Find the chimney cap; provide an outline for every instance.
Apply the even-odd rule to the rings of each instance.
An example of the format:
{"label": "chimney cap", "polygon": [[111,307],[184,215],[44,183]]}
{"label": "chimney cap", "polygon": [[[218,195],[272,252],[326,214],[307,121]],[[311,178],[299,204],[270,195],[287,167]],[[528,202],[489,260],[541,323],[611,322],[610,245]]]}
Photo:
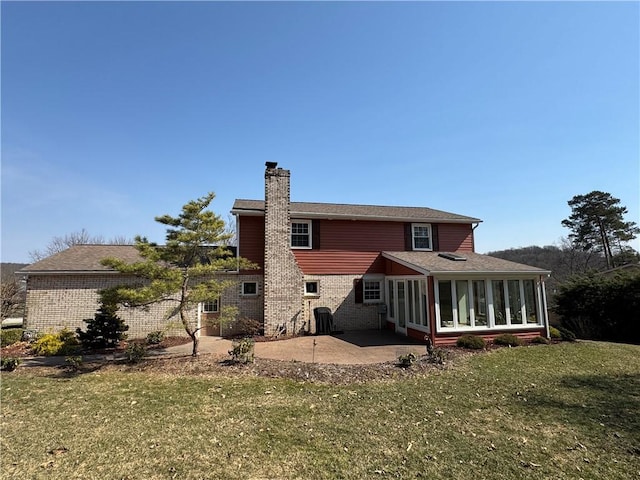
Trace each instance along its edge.
{"label": "chimney cap", "polygon": [[273,169],[277,167],[277,162],[266,162],[265,164],[267,169]]}

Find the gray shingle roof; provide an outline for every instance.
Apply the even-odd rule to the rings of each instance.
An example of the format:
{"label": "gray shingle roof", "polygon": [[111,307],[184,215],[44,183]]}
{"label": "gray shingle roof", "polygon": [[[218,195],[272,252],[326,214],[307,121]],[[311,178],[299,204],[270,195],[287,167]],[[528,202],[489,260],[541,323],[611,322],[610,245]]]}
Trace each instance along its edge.
{"label": "gray shingle roof", "polygon": [[454,261],[441,256],[447,252],[428,252],[402,251],[400,252],[383,252],[384,257],[426,273],[527,273],[539,275],[551,273],[546,270],[481,254],[466,252],[458,252],[454,255],[465,257],[465,261]]}
{"label": "gray shingle roof", "polygon": [[[300,202],[291,202],[291,216],[305,218],[360,219],[388,221],[418,221],[433,222],[470,223],[482,222],[480,219],[424,207],[386,206],[322,203]],[[264,215],[265,201],[238,199],[234,202],[232,213],[251,215]]]}
{"label": "gray shingle roof", "polygon": [[142,260],[136,248],[130,245],[75,245],[70,248],[27,266],[16,273],[57,272],[108,272],[113,270],[100,264],[101,260],[108,257],[114,257],[132,263]]}

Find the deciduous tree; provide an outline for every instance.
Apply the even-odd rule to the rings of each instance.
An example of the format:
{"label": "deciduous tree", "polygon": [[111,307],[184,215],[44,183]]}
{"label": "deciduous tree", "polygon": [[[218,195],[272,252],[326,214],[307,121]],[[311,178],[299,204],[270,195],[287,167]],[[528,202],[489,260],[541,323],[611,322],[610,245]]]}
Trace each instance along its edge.
{"label": "deciduous tree", "polygon": [[198,326],[195,311],[199,303],[217,299],[228,288],[237,282],[221,279],[218,273],[256,267],[247,260],[234,256],[225,245],[231,234],[225,230],[225,222],[208,208],[215,196],[213,192],[184,205],[179,216],[162,215],[154,219],[167,227],[165,245],[157,245],[140,236],[136,237],[135,245],[144,261],[130,264],[115,258],[104,259],[102,263],[126,274],[132,274],[145,281],[140,285],[122,286],[103,291],[103,301],[114,301],[132,307],[143,307],[153,304],[169,302],[167,317],[178,315],[183,326],[193,343],[192,355],[198,355],[199,331],[203,326]]}
{"label": "deciduous tree", "polygon": [[40,250],[34,250],[29,252],[29,256],[33,262],[36,262],[67,249],[75,245],[98,244],[131,245],[134,241],[129,238],[118,236],[107,241],[101,236],[92,236],[84,229],[79,231],[70,233],[63,236],[54,236],[44,249]]}

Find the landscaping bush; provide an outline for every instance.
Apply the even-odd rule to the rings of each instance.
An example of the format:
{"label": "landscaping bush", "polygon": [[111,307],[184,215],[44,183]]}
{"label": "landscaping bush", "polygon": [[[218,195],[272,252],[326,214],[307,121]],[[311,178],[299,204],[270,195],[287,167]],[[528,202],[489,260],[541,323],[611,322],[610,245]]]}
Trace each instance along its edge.
{"label": "landscaping bush", "polygon": [[20,358],[7,357],[6,358],[2,358],[0,361],[0,370],[5,371],[12,371],[16,369],[21,362]]}
{"label": "landscaping bush", "polygon": [[562,336],[560,330],[557,328],[553,326],[550,326],[550,337],[553,339],[557,340],[561,340]]}
{"label": "landscaping bush", "polygon": [[147,344],[152,345],[157,345],[161,343],[164,339],[165,335],[163,331],[158,330],[156,331],[151,332],[147,335],[146,340]]}
{"label": "landscaping bush", "polygon": [[576,335],[570,330],[561,326],[558,326],[557,329],[559,331],[560,335],[560,339],[563,341],[567,341],[572,342],[576,340]]}
{"label": "landscaping bush", "polygon": [[15,343],[22,340],[23,329],[19,328],[12,328],[10,329],[4,329],[0,331],[0,346],[4,347]]}
{"label": "landscaping bush", "polygon": [[410,367],[416,361],[417,357],[414,353],[410,352],[410,353],[402,355],[400,355],[398,359],[399,361],[399,366],[406,368]]}
{"label": "landscaping bush", "polygon": [[486,344],[485,340],[481,337],[476,335],[466,334],[468,335],[463,335],[457,339],[456,344],[459,347],[470,349],[480,350],[485,348]]}
{"label": "landscaping bush", "polygon": [[75,372],[79,371],[79,370],[83,363],[83,357],[80,355],[76,356],[69,356],[65,357],[65,363],[69,371]]}
{"label": "landscaping bush", "polygon": [[449,353],[445,350],[441,348],[435,348],[428,356],[428,361],[432,363],[440,365],[444,365],[446,361],[447,361],[449,357]]}
{"label": "landscaping bush", "polygon": [[245,338],[241,339],[234,339],[232,342],[232,349],[228,352],[234,362],[247,363],[252,363],[254,360],[254,351],[255,341],[251,338]]}
{"label": "landscaping bush", "polygon": [[616,274],[590,275],[575,277],[561,285],[555,299],[556,303],[555,311],[560,315],[562,325],[580,338],[599,340],[617,341],[640,344],[640,324],[637,320],[638,312],[640,308],[640,272],[621,272]]}
{"label": "landscaping bush", "polygon": [[536,344],[549,344],[550,342],[548,339],[542,336],[538,336],[531,339],[531,343]]}
{"label": "landscaping bush", "polygon": [[127,338],[125,332],[130,328],[116,314],[118,309],[117,305],[102,303],[98,311],[92,319],[83,320],[87,325],[87,331],[83,332],[79,327],[76,331],[78,336],[84,348],[91,349],[115,348],[123,340]]}
{"label": "landscaping bush", "polygon": [[124,353],[126,361],[133,364],[140,362],[145,355],[147,351],[146,346],[140,343],[129,343],[126,348]]}
{"label": "landscaping bush", "polygon": [[40,336],[32,345],[33,354],[47,356],[66,355],[70,355],[78,351],[80,343],[72,332],[66,328],[57,333],[51,333]]}
{"label": "landscaping bush", "polygon": [[523,343],[521,339],[515,335],[511,334],[500,334],[493,340],[493,344],[513,347],[522,345]]}
{"label": "landscaping bush", "polygon": [[262,323],[258,321],[251,318],[245,317],[240,317],[236,322],[235,330],[239,333],[243,335],[248,337],[258,335],[262,333]]}

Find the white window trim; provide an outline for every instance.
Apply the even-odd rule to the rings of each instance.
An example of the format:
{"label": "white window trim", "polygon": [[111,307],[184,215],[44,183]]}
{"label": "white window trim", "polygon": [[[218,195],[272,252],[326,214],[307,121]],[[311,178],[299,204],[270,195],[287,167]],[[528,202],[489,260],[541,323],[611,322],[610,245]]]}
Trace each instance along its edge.
{"label": "white window trim", "polygon": [[[419,251],[433,251],[433,242],[432,229],[431,224],[423,223],[411,223],[411,230],[412,250]],[[415,238],[416,240],[415,234],[414,227],[427,227],[428,231],[429,239],[429,248],[420,248],[416,247],[415,242]]]}
{"label": "white window trim", "polygon": [[[312,249],[312,221],[308,220],[292,219],[290,224],[289,231],[289,241],[291,249]],[[296,246],[292,245],[292,241],[293,231],[292,233],[293,224],[308,224],[308,232],[309,242],[308,246]]]}
{"label": "white window trim", "polygon": [[[384,291],[385,293],[384,277],[371,277],[365,276],[362,280],[362,295],[363,303],[368,304],[378,304],[384,302]],[[379,297],[375,299],[366,299],[366,282],[373,282],[378,283],[379,288],[378,289]]]}
{"label": "white window trim", "polygon": [[[257,281],[243,281],[241,285],[241,296],[246,297],[257,297],[259,294],[259,286]],[[245,285],[248,284],[254,284],[256,288],[255,289],[255,293],[245,293]]]}
{"label": "white window trim", "polygon": [[[310,280],[304,280],[304,296],[307,298],[319,298],[320,296],[320,284],[319,280],[312,279]],[[317,291],[315,292],[307,292],[307,284],[310,283],[315,283],[317,287]]]}
{"label": "white window trim", "polygon": [[[400,280],[405,281],[413,281],[417,280],[424,283],[426,298],[426,305],[423,301],[422,296],[420,296],[420,307],[425,316],[426,325],[417,324],[411,321],[412,315],[405,315],[406,319],[405,329],[408,328],[426,333],[430,333],[430,327],[431,317],[428,306],[429,302],[428,280],[426,276],[386,276],[384,279],[384,286],[385,300],[383,300],[387,307],[387,320],[393,323],[397,323],[397,308],[391,305],[391,294],[388,282],[392,282],[394,290],[396,289],[396,281]],[[394,303],[397,299],[397,293],[393,291],[393,297]],[[404,309],[410,309],[414,306],[407,303]],[[394,311],[395,316],[391,316],[391,311]]]}
{"label": "white window trim", "polygon": [[[202,302],[202,312],[205,313],[219,313],[220,311],[220,299],[216,299],[214,300],[209,301],[205,302]],[[214,303],[214,301],[217,308],[218,309],[212,310],[206,310],[205,307],[207,303]]]}
{"label": "white window trim", "polygon": [[[483,278],[471,277],[458,278],[451,276],[434,277],[434,294],[436,333],[457,332],[488,332],[494,330],[536,330],[544,327],[544,317],[540,306],[541,300],[541,283],[538,279],[529,277],[496,276]],[[488,321],[486,325],[475,325],[474,295],[473,288],[468,290],[471,326],[459,325],[457,301],[456,280],[463,280],[469,282],[473,280],[485,280]],[[440,280],[451,281],[453,317],[454,325],[450,327],[441,326],[441,316],[439,296],[439,284]],[[523,323],[517,324],[511,324],[510,313],[510,308],[508,300],[508,280],[519,280],[521,307]],[[505,298],[505,307],[508,322],[504,325],[496,325],[493,297],[493,280],[502,280]],[[536,297],[537,317],[538,323],[527,323],[525,315],[526,312],[523,280],[533,280]]]}

